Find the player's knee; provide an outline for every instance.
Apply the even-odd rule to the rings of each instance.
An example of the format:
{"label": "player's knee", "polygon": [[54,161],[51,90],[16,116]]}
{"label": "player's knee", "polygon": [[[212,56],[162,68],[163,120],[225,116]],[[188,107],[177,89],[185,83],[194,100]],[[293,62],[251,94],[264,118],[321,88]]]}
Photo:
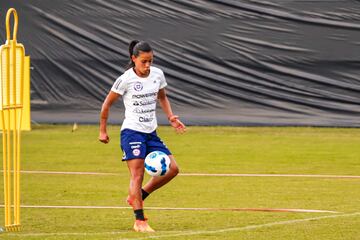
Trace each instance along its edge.
{"label": "player's knee", "polygon": [[172,175],[175,176],[179,174],[179,170],[180,171],[178,166],[176,165],[170,167]]}
{"label": "player's knee", "polygon": [[132,181],[136,183],[142,183],[143,179],[143,173],[139,172],[138,173],[134,173],[131,177]]}

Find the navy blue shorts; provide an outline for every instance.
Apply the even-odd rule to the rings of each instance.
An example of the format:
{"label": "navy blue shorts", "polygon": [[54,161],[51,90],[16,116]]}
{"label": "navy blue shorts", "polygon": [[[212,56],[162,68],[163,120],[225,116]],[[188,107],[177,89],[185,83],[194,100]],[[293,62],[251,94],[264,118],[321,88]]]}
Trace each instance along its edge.
{"label": "navy blue shorts", "polygon": [[147,154],[153,151],[161,151],[168,155],[171,155],[171,153],[165,144],[161,140],[157,135],[156,131],[149,133],[144,133],[128,129],[121,130],[121,147],[123,152],[123,156],[122,160],[124,161],[137,158],[144,159]]}

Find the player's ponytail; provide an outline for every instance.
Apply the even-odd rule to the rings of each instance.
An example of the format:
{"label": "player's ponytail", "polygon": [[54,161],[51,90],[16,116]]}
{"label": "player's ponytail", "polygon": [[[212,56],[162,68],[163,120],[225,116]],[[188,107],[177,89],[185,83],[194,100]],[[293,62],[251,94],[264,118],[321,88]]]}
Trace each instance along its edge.
{"label": "player's ponytail", "polygon": [[128,65],[127,64],[127,69],[129,69],[135,66],[134,62],[132,60],[132,55],[137,56],[135,57],[139,56],[140,52],[151,52],[152,50],[151,45],[144,41],[132,40],[129,45],[129,55],[130,59]]}

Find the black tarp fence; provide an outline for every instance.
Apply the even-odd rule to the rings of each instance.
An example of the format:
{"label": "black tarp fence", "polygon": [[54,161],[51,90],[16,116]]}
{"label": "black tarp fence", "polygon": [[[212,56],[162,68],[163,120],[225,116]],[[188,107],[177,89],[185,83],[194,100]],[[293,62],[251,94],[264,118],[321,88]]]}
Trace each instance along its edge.
{"label": "black tarp fence", "polygon": [[[0,41],[5,42],[5,18],[7,9],[15,6],[19,16],[18,41],[25,45],[27,55],[31,55],[31,95],[32,119],[37,122],[63,123],[70,122],[97,123],[102,102],[114,81],[123,71],[128,61],[127,44],[135,38],[151,42],[155,55],[155,64],[164,70],[168,83],[167,92],[174,109],[187,124],[206,125],[252,125],[339,126],[360,127],[360,2],[355,0],[317,0],[229,1],[182,0],[166,1],[64,0],[27,0],[0,0]],[[123,116],[123,106],[120,100],[111,112],[111,123],[121,123]],[[165,119],[159,110],[159,123],[166,123]]]}

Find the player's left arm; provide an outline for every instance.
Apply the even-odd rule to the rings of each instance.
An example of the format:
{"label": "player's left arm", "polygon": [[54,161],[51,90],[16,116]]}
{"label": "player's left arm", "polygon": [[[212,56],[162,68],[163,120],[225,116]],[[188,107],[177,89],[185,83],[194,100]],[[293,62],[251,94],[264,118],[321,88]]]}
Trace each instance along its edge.
{"label": "player's left arm", "polygon": [[163,88],[159,90],[158,95],[159,102],[161,107],[167,116],[170,123],[173,128],[175,128],[176,132],[179,133],[184,133],[186,130],[186,128],[184,124],[179,120],[179,116],[173,114],[170,103],[166,95],[166,93],[165,88]]}

